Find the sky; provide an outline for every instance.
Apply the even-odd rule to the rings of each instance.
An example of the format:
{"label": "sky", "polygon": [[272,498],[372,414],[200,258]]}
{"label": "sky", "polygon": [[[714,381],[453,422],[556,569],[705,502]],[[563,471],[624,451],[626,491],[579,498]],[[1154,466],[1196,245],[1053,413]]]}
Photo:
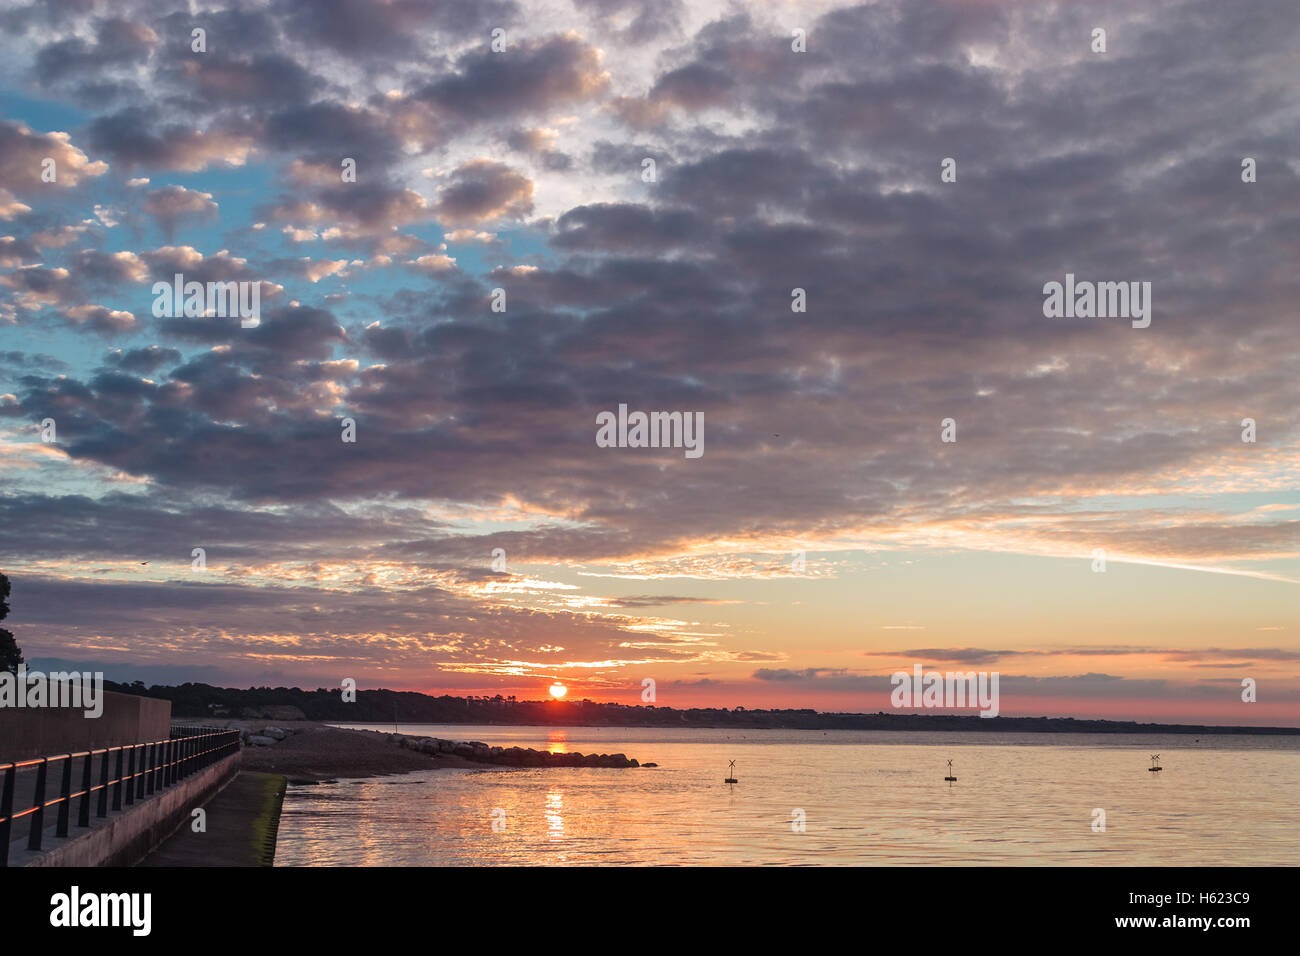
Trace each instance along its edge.
{"label": "sky", "polygon": [[[105,671],[109,679],[236,686],[375,687],[537,699],[558,679],[577,697],[639,705],[649,678],[658,705],[889,711],[892,672],[925,669],[1000,674],[1001,713],[1300,727],[1300,23],[1291,0],[733,2],[650,0],[273,0],[266,2],[4,1],[0,3],[0,567],[13,581],[9,626],[33,664]],[[702,451],[598,442],[598,417],[621,407],[703,420]],[[258,290],[261,319],[160,312],[153,284],[176,276]],[[1145,287],[1150,319],[1047,314],[1047,285],[1069,279]]]}

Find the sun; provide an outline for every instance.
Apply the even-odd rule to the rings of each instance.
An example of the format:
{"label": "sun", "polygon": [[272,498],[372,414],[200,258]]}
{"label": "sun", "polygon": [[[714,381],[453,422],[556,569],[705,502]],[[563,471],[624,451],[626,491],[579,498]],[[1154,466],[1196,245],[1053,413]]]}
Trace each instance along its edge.
{"label": "sun", "polygon": [[553,698],[560,699],[564,697],[567,693],[568,689],[563,683],[557,681],[549,686],[549,691]]}

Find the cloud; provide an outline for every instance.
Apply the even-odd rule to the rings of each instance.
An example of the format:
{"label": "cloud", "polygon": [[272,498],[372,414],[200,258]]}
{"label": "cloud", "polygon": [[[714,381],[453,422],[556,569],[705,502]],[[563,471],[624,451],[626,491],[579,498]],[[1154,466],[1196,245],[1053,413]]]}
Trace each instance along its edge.
{"label": "cloud", "polygon": [[141,205],[142,210],[157,221],[170,240],[179,222],[188,218],[209,218],[217,215],[218,205],[213,199],[212,194],[173,185],[149,191]]}
{"label": "cloud", "polygon": [[100,305],[81,305],[63,309],[64,316],[77,325],[105,335],[119,334],[131,330],[135,324],[135,318],[132,313],[121,310],[112,310]]}
{"label": "cloud", "polygon": [[448,116],[463,122],[498,121],[518,116],[540,115],[558,107],[569,107],[596,97],[605,91],[610,81],[609,74],[603,69],[601,52],[588,44],[575,31],[542,39],[527,39],[511,45],[501,54],[485,48],[466,54],[457,60],[455,71],[434,81],[416,92],[416,96]]}
{"label": "cloud", "polygon": [[455,225],[484,223],[503,218],[519,218],[531,213],[534,184],[526,177],[495,161],[480,159],[462,165],[452,173],[447,184],[442,187],[436,207],[440,220]]}
{"label": "cloud", "polygon": [[556,231],[550,242],[558,248],[597,251],[656,251],[703,241],[707,236],[707,228],[693,214],[685,210],[659,211],[647,206],[625,203],[579,206],[563,214],[556,223]]}
{"label": "cloud", "polygon": [[[4,182],[7,195],[13,195],[12,190],[23,196],[30,196],[40,190],[53,190],[77,186],[86,180],[104,175],[108,170],[108,164],[102,161],[91,161],[86,153],[72,144],[70,134],[63,132],[39,133],[22,123],[0,120],[0,182]],[[0,195],[0,208],[8,207],[3,216],[10,219],[17,212],[12,201]],[[52,169],[54,180],[48,183],[43,177],[47,168]],[[45,160],[53,160],[53,166],[49,167]]]}
{"label": "cloud", "polygon": [[751,675],[756,679],[764,681],[794,681],[817,680],[825,678],[841,678],[848,672],[842,668],[807,668],[800,670],[760,668]]}
{"label": "cloud", "polygon": [[440,254],[420,256],[408,264],[420,271],[432,274],[438,274],[453,271],[457,267],[455,258]]}
{"label": "cloud", "polygon": [[92,75],[108,67],[120,67],[143,64],[159,42],[158,34],[147,25],[113,17],[98,20],[95,24],[95,36],[93,44],[79,37],[57,41],[41,48],[35,59],[35,76],[44,84],[54,83],[79,75]]}
{"label": "cloud", "polygon": [[256,142],[253,131],[235,124],[222,128],[198,129],[181,122],[153,127],[144,108],[130,107],[117,113],[95,119],[89,126],[89,140],[96,150],[106,153],[127,168],[149,167],[188,172],[200,171],[215,165],[238,167],[245,165]]}
{"label": "cloud", "polygon": [[175,349],[153,345],[124,351],[115,348],[106,358],[106,363],[126,371],[145,374],[150,373],[164,365],[180,363],[181,353]]}

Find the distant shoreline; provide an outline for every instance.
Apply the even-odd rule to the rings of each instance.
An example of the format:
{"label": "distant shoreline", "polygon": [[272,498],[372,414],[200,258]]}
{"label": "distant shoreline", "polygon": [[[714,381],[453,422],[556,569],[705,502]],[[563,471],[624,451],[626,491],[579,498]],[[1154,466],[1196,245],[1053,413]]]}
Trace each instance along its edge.
{"label": "distant shoreline", "polygon": [[147,687],[141,683],[121,684],[105,681],[106,689],[171,700],[173,718],[305,720],[330,723],[481,725],[731,729],[838,730],[912,730],[974,732],[1235,735],[1300,735],[1300,727],[1180,724],[1059,717],[981,717],[976,714],[887,712],[865,713],[823,713],[811,709],[677,708],[652,704],[636,705],[579,700],[518,700],[504,696],[480,697],[432,696],[412,691],[358,690],[345,701],[339,689],[261,688],[237,689],[198,684]]}
{"label": "distant shoreline", "polygon": [[[743,725],[694,723],[678,725],[658,723],[537,723],[531,722],[418,720],[394,722],[340,719],[323,721],[329,725],[366,724],[378,728],[388,726],[483,726],[522,727],[543,729],[559,727],[584,729],[711,730],[802,730],[811,732],[834,730],[944,733],[949,732],[992,733],[1094,734],[1137,735],[1166,734],[1221,736],[1300,736],[1300,728],[1253,727],[1144,724],[1130,725],[1122,722],[1089,721],[1076,723],[1112,723],[1120,725],[1109,729],[1081,727],[962,726],[958,727],[872,726],[821,726]],[[1069,722],[1069,718],[1010,718],[1019,721],[1058,721]],[[985,719],[986,724],[996,719]]]}

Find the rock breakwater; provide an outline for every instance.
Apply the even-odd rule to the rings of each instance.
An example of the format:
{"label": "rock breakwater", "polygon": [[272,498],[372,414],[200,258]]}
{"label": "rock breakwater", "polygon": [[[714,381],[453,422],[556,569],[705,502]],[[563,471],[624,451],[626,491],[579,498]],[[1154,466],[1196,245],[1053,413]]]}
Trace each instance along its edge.
{"label": "rock breakwater", "polygon": [[634,768],[639,766],[638,761],[621,753],[609,754],[556,753],[525,748],[492,746],[478,741],[455,741],[436,738],[391,734],[389,739],[405,748],[428,754],[453,754],[468,760],[499,765],[526,767],[577,767]]}

